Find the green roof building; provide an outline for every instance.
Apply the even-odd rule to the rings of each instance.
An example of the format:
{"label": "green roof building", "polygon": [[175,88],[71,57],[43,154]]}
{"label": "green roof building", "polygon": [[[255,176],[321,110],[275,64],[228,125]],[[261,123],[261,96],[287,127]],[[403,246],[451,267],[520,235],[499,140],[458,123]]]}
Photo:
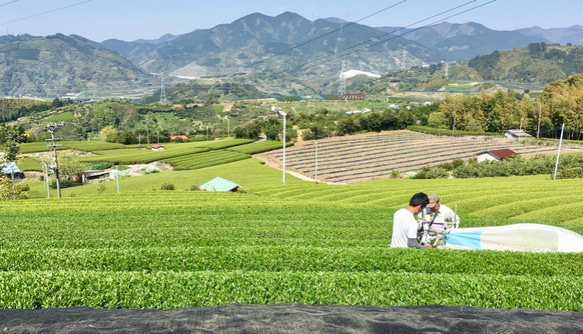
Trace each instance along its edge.
{"label": "green roof building", "polygon": [[242,186],[229,180],[219,177],[215,177],[215,178],[207,182],[200,186],[201,191],[202,190],[211,191],[230,191],[235,192],[239,189],[237,188],[242,187]]}

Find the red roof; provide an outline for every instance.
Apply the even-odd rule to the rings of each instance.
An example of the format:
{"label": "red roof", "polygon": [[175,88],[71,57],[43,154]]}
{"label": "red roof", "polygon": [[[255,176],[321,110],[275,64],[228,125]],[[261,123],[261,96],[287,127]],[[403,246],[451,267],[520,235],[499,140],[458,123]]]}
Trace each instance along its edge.
{"label": "red roof", "polygon": [[171,134],[170,139],[174,139],[179,138],[183,140],[187,140],[189,138],[185,135],[172,135]]}
{"label": "red roof", "polygon": [[489,150],[488,153],[500,159],[503,159],[511,156],[518,155],[517,153],[509,149],[496,149],[494,150]]}

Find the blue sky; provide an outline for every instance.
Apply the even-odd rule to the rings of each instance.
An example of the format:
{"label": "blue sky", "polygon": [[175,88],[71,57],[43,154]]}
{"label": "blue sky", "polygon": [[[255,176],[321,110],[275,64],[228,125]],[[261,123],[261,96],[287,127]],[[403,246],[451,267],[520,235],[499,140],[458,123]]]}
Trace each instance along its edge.
{"label": "blue sky", "polygon": [[[225,1],[221,0],[168,0],[164,1],[152,0],[0,0],[0,35],[10,34],[14,35],[27,33],[32,35],[43,36],[59,33],[80,35],[98,42],[111,38],[130,41],[138,39],[155,39],[167,33],[176,34],[188,33],[194,30],[211,28],[219,24],[228,23],[249,14],[258,12],[270,16],[276,16],[283,11],[291,11],[311,20],[330,17],[336,17],[374,27],[385,26],[416,27],[445,21],[453,23],[477,22],[496,30],[510,30],[535,26],[546,28],[562,28],[583,23],[583,0],[497,0],[488,4],[489,0],[415,0],[370,1],[366,0],[355,0],[351,1],[301,0],[286,1],[280,0]],[[469,2],[471,2],[457,10],[423,21],[435,15]],[[483,4],[483,6],[450,18],[446,17]]]}

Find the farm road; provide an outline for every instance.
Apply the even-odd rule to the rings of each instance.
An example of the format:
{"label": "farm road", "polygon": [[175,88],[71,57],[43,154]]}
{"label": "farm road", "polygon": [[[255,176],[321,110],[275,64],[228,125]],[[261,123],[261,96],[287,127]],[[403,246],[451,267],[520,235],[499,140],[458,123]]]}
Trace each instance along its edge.
{"label": "farm road", "polygon": [[478,334],[485,333],[583,333],[583,313],[564,311],[541,311],[518,309],[507,310],[461,306],[431,306],[387,307],[363,306],[283,304],[267,305],[247,305],[233,304],[221,306],[155,310],[143,309],[99,309],[80,307],[30,310],[6,309],[0,310],[0,327],[3,333],[277,333],[286,334],[310,333],[471,333]]}

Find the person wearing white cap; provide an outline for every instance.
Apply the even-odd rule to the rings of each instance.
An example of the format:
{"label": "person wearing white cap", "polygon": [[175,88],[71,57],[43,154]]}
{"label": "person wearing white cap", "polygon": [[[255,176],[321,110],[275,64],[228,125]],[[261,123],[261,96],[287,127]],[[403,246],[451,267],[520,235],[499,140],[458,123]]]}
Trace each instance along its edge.
{"label": "person wearing white cap", "polygon": [[438,195],[434,193],[428,195],[429,203],[422,211],[419,215],[418,218],[423,221],[435,223],[439,224],[443,226],[447,224],[452,227],[459,227],[460,218],[455,212],[445,205],[440,203],[440,199]]}

